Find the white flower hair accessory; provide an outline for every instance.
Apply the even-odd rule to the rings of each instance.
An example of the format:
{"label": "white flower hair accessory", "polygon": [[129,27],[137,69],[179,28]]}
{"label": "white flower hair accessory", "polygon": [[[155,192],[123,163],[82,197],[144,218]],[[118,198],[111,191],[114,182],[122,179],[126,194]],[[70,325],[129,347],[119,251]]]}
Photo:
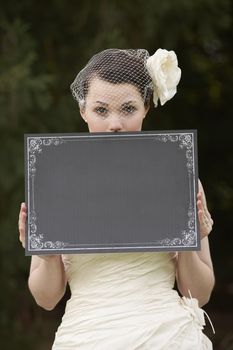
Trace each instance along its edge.
{"label": "white flower hair accessory", "polygon": [[181,74],[181,70],[178,66],[177,56],[174,51],[168,51],[164,49],[158,49],[154,54],[147,59],[146,63],[146,67],[151,78],[154,86],[153,100],[155,107],[158,105],[158,98],[160,102],[162,106],[176,94],[177,90],[176,88],[180,80]]}

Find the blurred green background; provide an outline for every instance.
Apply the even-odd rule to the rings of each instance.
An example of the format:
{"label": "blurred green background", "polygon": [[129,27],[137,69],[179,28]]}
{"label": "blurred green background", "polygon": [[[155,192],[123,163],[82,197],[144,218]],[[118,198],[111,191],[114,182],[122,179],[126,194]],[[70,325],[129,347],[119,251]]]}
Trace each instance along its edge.
{"label": "blurred green background", "polygon": [[198,129],[199,153],[199,175],[205,189],[209,207],[215,223],[210,242],[216,277],[216,284],[210,303],[205,307],[217,331],[213,337],[209,323],[205,329],[217,350],[233,350],[233,267],[232,250],[233,242],[232,225],[233,197],[232,174],[232,112],[233,108],[232,81],[233,74],[232,35],[232,1],[228,0],[102,0],[98,1],[82,0],[40,0],[8,0],[1,3],[0,22],[0,136],[1,140],[0,155],[0,269],[1,277],[0,300],[0,348],[5,350],[18,349],[30,349],[41,350],[50,349],[56,328],[64,311],[65,299],[53,311],[47,312],[36,306],[27,288],[27,281],[30,258],[25,256],[18,239],[17,225],[20,202],[24,200],[24,170],[23,133],[83,132],[88,130],[79,115],[78,107],[71,96],[69,86],[78,72],[92,55],[101,50],[109,47],[128,48],[146,48],[152,55],[158,47],[176,51],[182,71],[182,77],[176,97],[164,106],[152,110],[145,122],[144,130],[173,129]]}

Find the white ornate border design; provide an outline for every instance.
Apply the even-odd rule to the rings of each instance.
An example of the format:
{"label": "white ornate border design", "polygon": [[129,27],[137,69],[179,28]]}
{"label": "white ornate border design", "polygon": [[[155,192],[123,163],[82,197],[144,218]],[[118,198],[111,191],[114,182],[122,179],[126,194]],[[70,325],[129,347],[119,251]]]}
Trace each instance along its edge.
{"label": "white ornate border design", "polygon": [[[35,184],[37,156],[42,153],[44,148],[51,146],[58,146],[69,141],[79,141],[91,136],[84,135],[74,136],[31,136],[27,136],[27,154],[28,164],[27,163],[28,178],[28,251],[48,251],[59,250],[63,251],[102,250],[102,251],[109,250],[130,250],[152,248],[172,248],[172,249],[185,247],[192,248],[197,247],[197,230],[196,223],[195,180],[194,147],[194,133],[190,132],[158,133],[149,133],[145,132],[139,136],[149,138],[164,143],[169,142],[176,143],[180,149],[185,150],[187,172],[188,176],[190,193],[189,194],[189,206],[187,216],[187,228],[179,234],[175,234],[175,238],[167,238],[152,242],[146,246],[142,244],[138,243],[133,244],[125,243],[120,246],[115,246],[101,247],[95,246],[83,247],[61,241],[51,242],[53,241],[45,241],[43,233],[37,233],[37,219],[34,196],[34,188]],[[137,137],[137,135],[120,133],[116,137],[128,138]],[[94,135],[93,139],[100,137],[112,137],[112,136],[100,134],[102,135]]]}

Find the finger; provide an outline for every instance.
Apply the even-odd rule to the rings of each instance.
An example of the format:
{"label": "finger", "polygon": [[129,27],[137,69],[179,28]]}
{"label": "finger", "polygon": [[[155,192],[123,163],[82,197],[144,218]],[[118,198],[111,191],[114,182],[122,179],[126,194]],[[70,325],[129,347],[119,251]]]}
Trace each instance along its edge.
{"label": "finger", "polygon": [[206,236],[211,232],[212,228],[212,221],[210,220],[205,216],[203,211],[199,210],[198,212],[198,216],[200,225],[200,230],[201,236],[202,238]]}
{"label": "finger", "polygon": [[198,212],[199,220],[200,218],[200,223],[204,225],[209,225],[211,222],[211,220],[206,216],[204,211],[203,210],[199,210]]}
{"label": "finger", "polygon": [[201,224],[203,223],[203,211],[202,210],[198,210],[198,216],[200,225]]}
{"label": "finger", "polygon": [[20,237],[19,239],[23,247],[25,248],[25,240],[21,239]]}
{"label": "finger", "polygon": [[199,221],[201,228],[203,228],[207,227],[208,224],[209,226],[209,221],[206,216],[205,216],[203,211],[201,209],[200,211],[199,209],[198,214]]}
{"label": "finger", "polygon": [[23,246],[25,243],[25,237],[19,236],[19,240],[22,244]]}
{"label": "finger", "polygon": [[27,208],[25,203],[23,201],[21,204],[21,211],[26,212],[27,212]]}
{"label": "finger", "polygon": [[27,213],[27,209],[25,203],[21,203],[19,215],[19,221],[22,217],[22,215]]}
{"label": "finger", "polygon": [[22,246],[25,248],[25,239],[23,239],[20,237],[19,236],[19,240]]}
{"label": "finger", "polygon": [[199,201],[198,199],[197,204],[198,209],[203,209],[202,201],[200,199]]}
{"label": "finger", "polygon": [[210,223],[211,226],[213,226],[214,222],[210,214],[209,213],[208,219]]}
{"label": "finger", "polygon": [[204,214],[208,219],[210,221],[211,225],[213,225],[213,221],[210,213],[207,207],[207,204],[204,196],[202,194],[202,199],[197,201],[197,203],[198,209],[203,210]]}
{"label": "finger", "polygon": [[209,218],[210,218],[210,214],[207,207],[207,203],[205,197],[203,193],[201,193],[201,199],[200,196],[198,198],[197,205],[199,209],[203,210],[205,215]]}
{"label": "finger", "polygon": [[25,248],[25,228],[27,213],[27,209],[25,203],[21,203],[19,217],[18,223],[19,235],[19,240],[24,248]]}
{"label": "finger", "polygon": [[24,229],[25,231],[26,217],[27,215],[24,213],[22,213],[18,222],[18,227],[20,234]]}
{"label": "finger", "polygon": [[200,199],[201,199],[201,194],[200,190],[197,194],[197,198]]}
{"label": "finger", "polygon": [[203,191],[201,191],[201,198],[203,202],[203,205],[207,207],[207,204],[205,195]]}
{"label": "finger", "polygon": [[26,211],[24,209],[23,202],[20,207],[19,217],[18,221],[19,223],[22,219],[22,214]]}
{"label": "finger", "polygon": [[204,209],[204,214],[206,218],[210,223],[212,220],[211,216],[207,208],[205,206]]}
{"label": "finger", "polygon": [[200,214],[202,218],[204,214],[204,211],[203,204],[201,200],[198,200],[197,203],[197,208],[199,212],[200,210]]}
{"label": "finger", "polygon": [[23,218],[25,221],[27,213],[27,209],[25,203],[21,203],[20,211],[19,216],[19,223]]}
{"label": "finger", "polygon": [[26,213],[22,213],[21,216],[20,221],[19,219],[18,225],[19,231],[21,235],[25,233],[25,229],[26,217]]}
{"label": "finger", "polygon": [[213,221],[212,220],[211,216],[208,210],[206,212],[205,210],[205,215],[206,215],[209,221]]}

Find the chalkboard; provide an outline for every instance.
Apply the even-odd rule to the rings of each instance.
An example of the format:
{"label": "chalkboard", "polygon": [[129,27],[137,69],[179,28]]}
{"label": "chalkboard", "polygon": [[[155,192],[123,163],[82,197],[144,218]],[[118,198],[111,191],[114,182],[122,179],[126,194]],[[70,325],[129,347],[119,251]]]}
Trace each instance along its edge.
{"label": "chalkboard", "polygon": [[164,131],[109,133],[41,134],[25,134],[25,182],[26,204],[28,209],[26,243],[25,255],[123,252],[138,251],[200,250],[199,226],[197,217],[196,200],[198,180],[197,151],[197,130],[184,130],[182,131]]}

